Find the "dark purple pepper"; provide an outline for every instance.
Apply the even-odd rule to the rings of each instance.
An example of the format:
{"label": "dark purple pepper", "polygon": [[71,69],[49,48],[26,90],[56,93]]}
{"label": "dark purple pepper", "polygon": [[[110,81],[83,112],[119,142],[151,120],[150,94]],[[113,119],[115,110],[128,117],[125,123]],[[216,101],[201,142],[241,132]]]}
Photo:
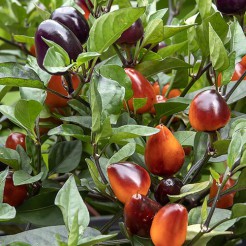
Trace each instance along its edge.
{"label": "dark purple pepper", "polygon": [[130,27],[123,32],[121,36],[116,42],[119,44],[124,44],[122,43],[129,44],[134,44],[143,37],[144,31],[144,30],[141,19],[138,19],[137,21],[133,23]]}
{"label": "dark purple pepper", "polygon": [[180,190],[183,185],[182,181],[180,179],[173,177],[172,177],[165,179],[161,180],[156,189],[154,193],[154,194],[156,201],[163,205],[166,205],[169,201],[168,195],[176,195],[180,194]]}
{"label": "dark purple pepper", "polygon": [[221,12],[225,14],[243,14],[245,12],[246,8],[246,0],[216,0],[215,3],[217,7],[217,9]]}
{"label": "dark purple pepper", "polygon": [[[68,54],[70,59],[75,61],[80,53],[82,53],[82,47],[79,41],[72,31],[71,31],[66,27],[58,22],[57,22],[53,20],[45,20],[39,25],[35,34],[35,43],[37,59],[38,64],[44,71],[45,69],[43,63],[46,53],[49,47],[42,38],[42,37],[46,39],[54,42],[61,46]],[[55,73],[58,74],[63,74],[61,73]]]}
{"label": "dark purple pepper", "polygon": [[71,30],[79,40],[83,45],[87,40],[89,35],[89,26],[87,21],[81,13],[76,9],[72,7],[61,7],[57,9],[51,14],[51,19],[59,22]]}

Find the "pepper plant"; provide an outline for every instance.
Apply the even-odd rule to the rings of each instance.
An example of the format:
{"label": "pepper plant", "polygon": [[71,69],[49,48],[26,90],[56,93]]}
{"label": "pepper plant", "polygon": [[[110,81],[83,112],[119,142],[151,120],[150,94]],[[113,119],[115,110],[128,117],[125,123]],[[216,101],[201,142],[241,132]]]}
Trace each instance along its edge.
{"label": "pepper plant", "polygon": [[139,0],[135,1],[123,0],[2,0],[0,8],[0,170],[0,244],[25,246],[36,245],[80,246],[93,245],[154,245],[158,246],[203,245],[242,245],[246,236],[246,108],[245,104],[246,90],[245,82],[246,70],[246,44],[244,20],[246,1],[240,0],[215,1],[209,0]]}

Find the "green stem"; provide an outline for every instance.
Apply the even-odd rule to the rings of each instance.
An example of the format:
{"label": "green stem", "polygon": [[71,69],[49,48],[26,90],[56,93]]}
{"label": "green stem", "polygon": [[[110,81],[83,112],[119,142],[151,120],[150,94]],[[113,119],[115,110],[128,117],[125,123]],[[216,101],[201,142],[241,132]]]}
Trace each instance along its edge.
{"label": "green stem", "polygon": [[47,87],[46,86],[46,90],[60,97],[65,99],[69,99],[69,97],[59,93],[60,92],[58,92]]}
{"label": "green stem", "polygon": [[127,66],[127,62],[125,58],[120,51],[117,45],[115,44],[113,44],[113,47],[121,61],[123,65],[123,67],[126,67]]}
{"label": "green stem", "polygon": [[208,148],[203,157],[203,158],[196,162],[190,169],[186,175],[183,180],[183,184],[187,184],[193,182],[196,178],[200,172],[204,165],[206,165],[209,160],[211,156],[209,154]]}
{"label": "green stem", "polygon": [[110,12],[112,4],[113,4],[113,0],[109,0],[106,7],[104,12],[106,13]]}
{"label": "green stem", "polygon": [[26,48],[24,44],[17,43],[6,39],[2,37],[0,37],[0,41],[1,40],[6,43],[10,45],[14,46],[21,50],[26,54],[28,55],[32,55],[30,51]]}
{"label": "green stem", "polygon": [[37,173],[39,174],[41,171],[41,155],[42,157],[41,148],[40,132],[39,129],[39,116],[36,120],[35,124],[36,134],[37,136],[35,146],[36,146],[37,154]]}
{"label": "green stem", "polygon": [[230,91],[226,94],[225,98],[225,102],[226,100],[227,102],[233,93],[243,80],[246,75],[246,70],[239,79],[233,86]]}
{"label": "green stem", "polygon": [[73,85],[72,82],[71,74],[70,73],[66,73],[64,76],[65,79],[67,84],[67,90],[69,95],[71,95],[74,91]]}
{"label": "green stem", "polygon": [[110,227],[119,220],[122,216],[122,210],[121,210],[117,213],[104,225],[103,226],[100,230],[100,231],[102,234],[107,232]]}
{"label": "green stem", "polygon": [[184,97],[195,83],[212,65],[211,61],[210,63],[208,63],[204,68],[203,66],[204,62],[203,60],[200,66],[199,70],[196,76],[195,75],[192,79],[182,92],[180,96],[180,97]]}
{"label": "green stem", "polygon": [[216,205],[219,199],[220,195],[221,192],[224,187],[230,176],[228,175],[226,174],[228,174],[230,169],[229,170],[229,166],[225,172],[225,175],[223,177],[222,183],[220,184],[216,195],[213,202],[207,218],[203,225],[203,228],[207,231],[209,227],[210,222],[211,220],[216,207]]}

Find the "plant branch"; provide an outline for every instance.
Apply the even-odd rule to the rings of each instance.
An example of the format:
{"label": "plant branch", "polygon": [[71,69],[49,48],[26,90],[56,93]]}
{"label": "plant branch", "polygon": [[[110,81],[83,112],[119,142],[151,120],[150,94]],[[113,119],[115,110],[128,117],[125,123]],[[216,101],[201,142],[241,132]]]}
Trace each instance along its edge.
{"label": "plant branch", "polygon": [[106,13],[110,12],[112,4],[113,4],[113,0],[108,0],[107,6],[106,7],[104,11]]}
{"label": "plant branch", "polygon": [[233,93],[243,80],[246,75],[246,70],[239,79],[233,86],[230,91],[226,94],[225,98],[225,102],[226,100],[227,102]]}
{"label": "plant branch", "polygon": [[212,66],[212,63],[211,62],[209,63],[204,67],[203,66],[204,63],[202,62],[198,72],[196,76],[194,76],[187,86],[185,88],[180,95],[180,97],[184,97],[188,92],[197,80]]}
{"label": "plant branch", "polygon": [[126,59],[125,58],[120,51],[117,45],[115,44],[113,44],[113,47],[121,61],[123,65],[123,67],[126,67],[127,63]]}
{"label": "plant branch", "polygon": [[65,75],[64,73],[64,77],[66,81],[68,94],[71,95],[74,91],[73,85],[72,82],[71,74],[70,73],[66,73]]}
{"label": "plant branch", "polygon": [[203,167],[207,163],[211,156],[210,157],[208,147],[207,149],[202,159],[201,159],[194,164],[190,169],[184,178],[182,182],[183,182],[184,185],[189,183],[193,182],[200,172]]}
{"label": "plant branch", "polygon": [[0,37],[0,41],[1,40],[6,43],[10,45],[14,46],[21,50],[26,54],[28,55],[32,55],[30,51],[25,47],[25,45],[12,41],[6,39],[2,37]]}
{"label": "plant branch", "polygon": [[110,227],[121,218],[123,214],[121,209],[118,213],[117,213],[104,225],[103,226],[100,230],[100,231],[102,234],[107,232]]}

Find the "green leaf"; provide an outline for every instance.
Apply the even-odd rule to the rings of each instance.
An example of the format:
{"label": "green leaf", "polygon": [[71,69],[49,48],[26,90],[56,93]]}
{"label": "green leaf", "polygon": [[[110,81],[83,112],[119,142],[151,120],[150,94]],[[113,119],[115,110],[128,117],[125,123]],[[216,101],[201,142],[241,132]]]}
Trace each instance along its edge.
{"label": "green leaf", "polygon": [[170,56],[179,51],[183,49],[188,47],[188,41],[183,41],[183,42],[171,45],[168,46],[164,48],[159,50],[158,52],[158,56],[159,54],[163,59]]}
{"label": "green leaf", "polygon": [[[59,53],[62,57],[65,64],[65,65],[69,65],[70,63],[70,59],[68,53],[58,44],[50,40],[46,39],[42,37],[43,41],[51,48],[52,48],[53,51]],[[53,61],[53,64],[57,62],[55,61]]]}
{"label": "green leaf", "polygon": [[214,142],[213,144],[214,150],[215,148],[215,153],[216,157],[222,155],[227,154],[228,152],[228,148],[230,144],[231,140],[227,139],[223,139],[225,140],[219,140]]}
{"label": "green leaf", "polygon": [[102,119],[108,118],[109,116],[111,124],[116,124],[118,118],[120,114],[122,109],[123,101],[125,94],[125,89],[117,82],[113,80],[105,78],[101,76],[100,75],[97,89],[99,94],[100,94],[102,106],[102,114],[103,118]]}
{"label": "green leaf", "polygon": [[168,8],[163,8],[165,9],[160,9],[155,11],[154,13],[149,16],[149,21],[156,19],[162,19],[167,12],[168,10]]}
{"label": "green leaf", "polygon": [[90,30],[89,39],[88,41],[89,45],[89,51],[94,52],[102,53],[104,51],[118,39],[123,32],[128,28],[144,13],[145,9],[143,8],[123,8],[125,9],[120,9],[103,15],[97,19],[95,21],[93,25]]}
{"label": "green leaf", "polygon": [[184,185],[181,189],[180,194],[178,195],[168,195],[169,198],[171,202],[174,202],[186,196],[200,192],[206,189],[210,186],[210,181],[203,181],[205,182],[190,184]]}
{"label": "green leaf", "polygon": [[0,85],[14,86],[21,87],[29,87],[36,88],[45,89],[44,85],[40,80],[40,79],[36,73],[31,69],[27,67],[17,63],[8,62],[10,63],[1,63],[0,66]]}
{"label": "green leaf", "polygon": [[74,218],[71,229],[69,235],[68,242],[68,246],[76,246],[78,245],[79,233],[78,215],[78,211],[77,211],[74,216]]}
{"label": "green leaf", "polygon": [[210,13],[212,5],[212,1],[210,0],[196,0],[197,6],[198,4],[199,11],[201,15],[201,16],[203,19],[210,15]]}
{"label": "green leaf", "polygon": [[124,146],[109,159],[108,162],[107,166],[113,163],[116,163],[124,160],[129,157],[133,154],[134,154],[136,148],[136,144],[134,143],[129,143]]}
{"label": "green leaf", "polygon": [[0,108],[0,112],[5,116],[11,121],[15,124],[21,128],[23,127],[21,123],[17,120],[14,113],[15,109],[13,106],[1,105]]}
{"label": "green leaf", "polygon": [[237,218],[244,217],[246,216],[246,203],[237,203],[233,205],[232,210],[231,219]]}
{"label": "green leaf", "polygon": [[101,66],[99,71],[100,75],[104,77],[118,82],[121,86],[125,88],[125,99],[127,100],[131,98],[133,94],[132,87],[132,83],[129,77],[125,72],[123,68],[119,66],[110,64],[112,65],[105,65]]}
{"label": "green leaf", "polygon": [[191,25],[175,26],[167,25],[165,26],[164,27],[164,39],[170,38],[170,37],[174,36],[174,35],[184,31],[188,29],[193,26],[195,25]]}
{"label": "green leaf", "polygon": [[56,135],[58,135],[66,137],[73,137],[82,141],[89,142],[91,137],[84,135],[83,129],[79,126],[71,124],[63,124],[61,125],[56,127],[50,130],[48,133],[49,136]]}
{"label": "green leaf", "polygon": [[67,66],[66,67],[67,62],[63,56],[62,55],[62,54],[57,51],[56,51],[55,47],[52,47],[47,50],[43,63],[44,66],[47,71],[52,74],[59,73],[63,73],[69,70],[75,64],[71,64]]}
{"label": "green leaf", "polygon": [[126,138],[133,138],[141,136],[150,136],[159,132],[159,129],[145,126],[141,125],[129,125],[131,124],[123,126],[117,128],[113,128],[113,136],[111,137],[109,142],[112,143],[118,139],[119,138],[123,139]]}
{"label": "green leaf", "polygon": [[222,41],[218,35],[213,28],[211,24],[209,24],[209,47],[210,55],[212,63],[213,66],[216,71],[222,71],[229,67],[229,61],[227,52],[224,46]]}
{"label": "green leaf", "polygon": [[164,36],[163,27],[163,23],[162,19],[152,19],[148,24],[145,30],[145,32],[143,40],[140,47],[141,48],[147,45],[148,44],[154,44],[158,43],[162,41]]}
{"label": "green leaf", "polygon": [[4,202],[3,201],[3,196],[5,184],[5,181],[9,171],[9,168],[6,168],[4,171],[0,172],[0,203]]}
{"label": "green leaf", "polygon": [[[212,230],[211,232],[203,234],[203,235],[199,240],[192,244],[192,246],[196,246],[207,245],[208,241],[212,238],[216,236],[223,235],[231,235],[234,233],[230,231],[220,231]],[[194,225],[189,225],[188,228],[187,233],[186,240],[190,241],[191,240],[199,233],[201,229],[201,225],[200,224],[196,224]]]}
{"label": "green leaf", "polygon": [[136,114],[137,110],[145,106],[147,102],[148,98],[146,97],[144,98],[133,98],[133,102],[134,114]]}
{"label": "green leaf", "polygon": [[89,213],[85,204],[79,192],[75,182],[74,176],[70,176],[70,177],[59,191],[57,194],[55,201],[55,205],[56,205],[60,208],[62,212],[65,225],[70,233],[72,229],[75,216],[78,216],[78,220],[79,232],[80,235],[84,233],[85,230],[89,223],[90,218],[89,217]]}
{"label": "green leaf", "polygon": [[[15,234],[16,235],[1,236],[0,240],[0,244],[3,245],[8,245],[11,243],[18,241],[28,243],[33,246],[36,244],[37,245],[50,245],[57,245],[56,236],[56,235],[60,235],[61,240],[67,241],[67,231],[65,227],[66,226],[49,226],[51,227],[37,228],[39,229],[30,230]],[[27,245],[22,245],[25,246]]]}
{"label": "green leaf", "polygon": [[237,131],[233,134],[231,142],[228,149],[227,165],[231,168],[236,161],[240,158],[242,149],[246,141],[246,129],[239,131]]}
{"label": "green leaf", "polygon": [[230,50],[235,52],[236,57],[235,62],[236,63],[240,62],[243,55],[244,56],[246,53],[246,39],[244,33],[241,26],[238,21],[234,21],[230,26],[231,33],[230,46],[231,49]]}
{"label": "green leaf", "polygon": [[77,58],[76,63],[77,67],[78,67],[87,62],[101,55],[100,53],[94,52],[88,52],[84,53],[81,53]]}
{"label": "green leaf", "polygon": [[27,36],[23,35],[14,35],[14,39],[16,42],[30,44],[28,45],[33,45],[34,43],[34,37]]}
{"label": "green leaf", "polygon": [[38,175],[34,176],[29,175],[29,174],[22,170],[19,170],[14,172],[13,177],[14,185],[17,186],[17,185],[30,184],[35,182],[41,179],[43,175],[43,172],[40,172]]}
{"label": "green leaf", "polygon": [[34,100],[19,100],[15,106],[15,110],[14,113],[16,118],[22,125],[27,131],[31,132],[34,136],[36,135],[34,131],[35,123],[35,121],[38,116],[42,110],[43,108],[42,104]]}
{"label": "green leaf", "polygon": [[100,242],[103,242],[108,240],[117,235],[115,234],[101,235],[101,233],[97,230],[93,228],[87,227],[84,234],[82,237],[80,237],[78,244],[80,246],[88,246],[100,244]]}
{"label": "green leaf", "polygon": [[73,170],[79,165],[81,156],[82,154],[82,145],[81,141],[77,140],[73,140],[75,141],[69,141],[59,142],[52,146],[51,150],[50,150],[48,162],[49,164],[49,171],[52,173],[56,172],[59,173],[64,173],[69,172]]}
{"label": "green leaf", "polygon": [[170,57],[168,57],[162,60],[157,60],[145,61],[135,66],[135,69],[142,73],[145,77],[149,77],[157,74],[161,72],[165,72],[166,70],[184,68],[189,68],[193,67],[189,64],[179,59]]}
{"label": "green leaf", "polygon": [[97,86],[95,79],[93,79],[90,85],[90,101],[92,116],[92,132],[96,132],[100,130],[101,126],[101,122],[102,106],[102,99],[98,91]]}
{"label": "green leaf", "polygon": [[220,175],[220,174],[215,171],[215,170],[211,168],[209,169],[211,174],[211,175],[216,182],[219,183]]}
{"label": "green leaf", "polygon": [[178,97],[176,98],[172,98],[167,100],[166,102],[162,103],[155,104],[154,108],[155,106],[156,112],[158,117],[165,115],[165,116],[169,116],[182,111],[186,109],[189,105],[191,101],[192,100],[184,98]]}
{"label": "green leaf", "polygon": [[103,183],[101,179],[97,168],[94,162],[87,158],[88,159],[85,159],[88,166],[89,171],[92,178],[98,190],[102,192],[105,192],[107,186]]}
{"label": "green leaf", "polygon": [[100,133],[96,135],[96,138],[95,142],[97,143],[99,140],[111,137],[112,135],[112,129],[110,121],[110,118],[109,117],[105,119],[102,126]]}
{"label": "green leaf", "polygon": [[69,117],[65,117],[59,118],[62,120],[66,122],[71,122],[77,124],[86,128],[89,128],[89,130],[92,126],[92,117],[90,116],[67,116]]}
{"label": "green leaf", "polygon": [[15,218],[16,214],[16,212],[15,208],[6,203],[0,203],[0,221],[8,221],[14,218]]}
{"label": "green leaf", "polygon": [[15,170],[18,170],[20,167],[20,157],[17,151],[7,148],[0,146],[0,161],[7,165],[11,167]]}
{"label": "green leaf", "polygon": [[206,220],[208,215],[207,208],[207,199],[205,196],[205,198],[202,205],[201,212],[201,218],[203,224]]}
{"label": "green leaf", "polygon": [[174,132],[174,134],[175,137],[179,142],[182,146],[194,146],[194,142],[196,133],[193,131],[178,131]]}

